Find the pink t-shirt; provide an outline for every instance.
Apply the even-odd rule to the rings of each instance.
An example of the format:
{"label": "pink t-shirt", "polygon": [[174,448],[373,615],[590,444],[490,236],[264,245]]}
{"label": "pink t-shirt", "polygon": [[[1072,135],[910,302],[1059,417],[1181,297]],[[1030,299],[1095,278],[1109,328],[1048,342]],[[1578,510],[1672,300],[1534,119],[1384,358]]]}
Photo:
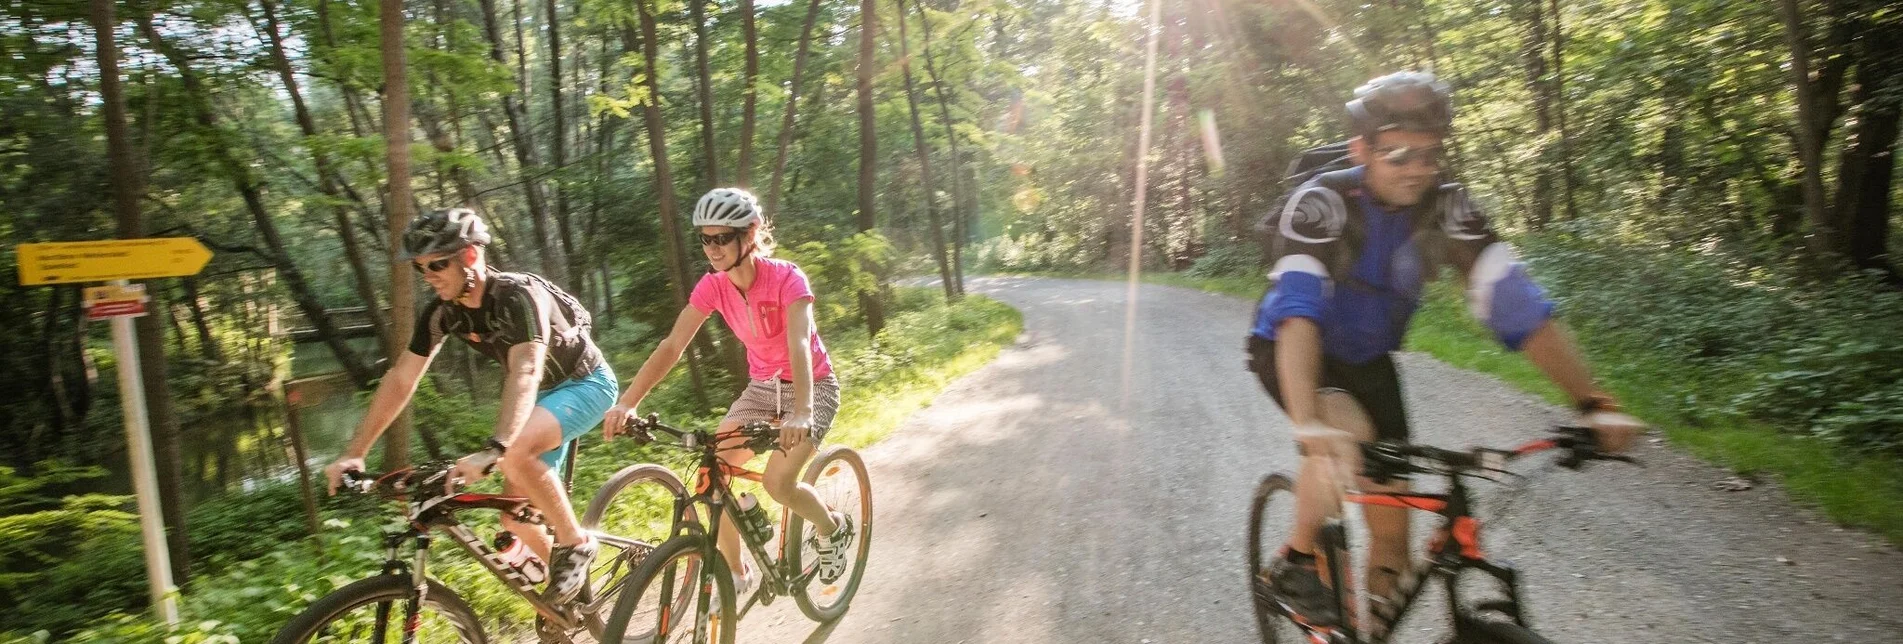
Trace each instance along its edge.
{"label": "pink t-shirt", "polygon": [[[747,349],[750,378],[755,380],[782,379],[791,380],[790,353],[786,336],[787,310],[797,300],[814,298],[806,276],[793,262],[758,256],[755,279],[744,296],[724,272],[709,273],[698,282],[689,299],[690,306],[704,313],[718,311]],[[824,378],[833,372],[828,356],[816,329],[811,336],[811,363],[814,379]]]}

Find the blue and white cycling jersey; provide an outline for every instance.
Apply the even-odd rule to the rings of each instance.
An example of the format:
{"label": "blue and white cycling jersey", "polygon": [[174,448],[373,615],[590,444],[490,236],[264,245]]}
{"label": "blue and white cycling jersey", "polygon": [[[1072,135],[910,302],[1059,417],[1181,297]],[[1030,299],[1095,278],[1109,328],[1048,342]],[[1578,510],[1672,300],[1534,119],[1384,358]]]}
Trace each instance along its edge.
{"label": "blue and white cycling jersey", "polygon": [[1269,276],[1273,284],[1258,306],[1252,335],[1272,341],[1281,321],[1294,317],[1312,318],[1320,325],[1324,355],[1353,364],[1362,364],[1399,349],[1410,319],[1418,307],[1424,283],[1442,262],[1452,264],[1466,280],[1469,311],[1487,326],[1506,347],[1515,350],[1552,316],[1554,307],[1509,246],[1501,242],[1460,184],[1445,184],[1424,204],[1400,210],[1382,207],[1362,186],[1363,166],[1316,175],[1293,192],[1279,212],[1265,220],[1263,233],[1271,239],[1275,262]]}

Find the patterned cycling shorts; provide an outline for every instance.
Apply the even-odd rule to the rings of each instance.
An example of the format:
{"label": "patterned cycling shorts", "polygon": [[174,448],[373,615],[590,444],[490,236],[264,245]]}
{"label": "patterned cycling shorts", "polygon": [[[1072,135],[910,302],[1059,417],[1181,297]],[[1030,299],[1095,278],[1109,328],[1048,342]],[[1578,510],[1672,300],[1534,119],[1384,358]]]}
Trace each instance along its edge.
{"label": "patterned cycling shorts", "polygon": [[[742,424],[759,421],[775,421],[792,412],[794,389],[793,383],[776,380],[752,380],[730,407],[722,424]],[[840,390],[837,377],[831,375],[813,380],[813,424],[814,442],[820,442],[831,426],[840,404]]]}

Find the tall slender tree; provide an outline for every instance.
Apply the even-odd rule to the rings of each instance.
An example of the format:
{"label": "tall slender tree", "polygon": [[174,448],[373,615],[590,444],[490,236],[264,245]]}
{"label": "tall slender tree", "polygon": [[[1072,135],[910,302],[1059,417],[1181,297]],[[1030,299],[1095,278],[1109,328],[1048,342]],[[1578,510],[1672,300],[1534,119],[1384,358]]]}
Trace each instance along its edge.
{"label": "tall slender tree", "polygon": [[769,189],[765,206],[769,215],[778,215],[783,178],[796,124],[795,115],[798,102],[800,98],[815,26],[820,10],[820,0],[810,0],[808,6],[795,55],[793,71],[779,132]]}
{"label": "tall slender tree", "polygon": [[[389,241],[389,272],[392,319],[404,321],[415,319],[413,280],[407,261],[400,258],[403,233],[413,216],[410,177],[410,105],[404,33],[404,0],[379,0],[380,55],[384,79],[382,102],[387,176],[386,227]],[[412,415],[406,406],[385,434],[382,468],[393,471],[408,466]],[[407,350],[409,325],[391,324],[386,331],[386,351],[392,365]]]}
{"label": "tall slender tree", "polygon": [[899,34],[901,73],[904,83],[911,127],[915,143],[916,158],[920,167],[921,185],[925,207],[928,214],[929,237],[941,278],[941,283],[947,302],[958,299],[958,292],[947,255],[943,229],[939,212],[928,144],[919,111],[918,97],[911,69],[907,24],[904,0],[898,0],[896,22]]}
{"label": "tall slender tree", "polygon": [[[878,147],[872,81],[874,75],[876,26],[876,0],[861,0],[857,67],[856,110],[858,115],[860,151],[858,162],[858,210],[856,219],[860,232],[873,232],[877,228],[876,205],[876,171]],[[883,306],[877,290],[861,291],[859,295],[869,335],[876,338],[885,324]],[[883,273],[882,267],[875,272]]]}
{"label": "tall slender tree", "polygon": [[759,73],[759,58],[756,23],[756,11],[753,0],[739,0],[744,45],[743,99],[739,154],[737,162],[736,184],[752,190],[751,181],[757,101],[757,80]]}
{"label": "tall slender tree", "polygon": [[[640,33],[638,40],[623,32],[631,47],[638,47],[643,56],[642,83],[646,91],[641,105],[655,177],[658,201],[658,209],[667,251],[664,260],[670,278],[676,308],[686,306],[692,287],[687,270],[685,239],[686,231],[680,224],[666,144],[666,131],[660,108],[660,94],[658,56],[659,44],[657,22],[654,5],[657,0],[636,0]],[[696,397],[704,403],[707,398],[699,359],[691,349],[687,353],[691,380]]]}
{"label": "tall slender tree", "polygon": [[705,0],[686,0],[694,32],[694,49],[695,83],[699,113],[699,125],[702,169],[700,187],[703,191],[722,185],[719,168],[717,140],[713,110],[712,78],[709,60],[707,18],[705,12]]}
{"label": "tall slender tree", "polygon": [[[179,444],[179,422],[173,406],[160,319],[152,314],[134,319],[143,386],[164,524],[167,530],[167,548],[175,583],[183,585],[189,581],[190,555],[183,495]],[[100,81],[100,94],[105,125],[113,210],[119,238],[131,239],[147,235],[140,206],[145,184],[141,163],[135,154],[127,124],[127,111],[118,62],[119,54],[115,39],[117,24],[112,0],[91,0],[90,4]],[[146,285],[152,311],[168,310],[150,281]]]}

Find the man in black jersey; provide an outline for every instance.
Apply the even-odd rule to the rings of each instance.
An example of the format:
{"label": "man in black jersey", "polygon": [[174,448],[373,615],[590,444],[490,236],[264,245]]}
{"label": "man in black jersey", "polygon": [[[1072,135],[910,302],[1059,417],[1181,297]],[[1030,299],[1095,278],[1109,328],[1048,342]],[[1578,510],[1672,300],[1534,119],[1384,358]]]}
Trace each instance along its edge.
{"label": "man in black jersey", "polygon": [[461,208],[429,212],[414,219],[402,240],[404,255],[437,296],[420,311],[407,352],[399,356],[383,378],[344,456],[325,469],[333,494],[344,471],[362,471],[364,455],[410,399],[438,348],[452,335],[505,366],[500,413],[494,434],[483,450],[459,459],[449,484],[471,483],[498,469],[503,473],[505,493],[526,496],[540,512],[554,533],[553,544],[540,526],[516,522],[505,515],[502,524],[550,564],[550,580],[544,596],[559,603],[572,600],[585,584],[587,569],[599,546],[579,525],[557,472],[572,439],[591,430],[618,396],[618,383],[589,334],[591,317],[577,300],[539,275],[495,271],[486,265],[484,248],[491,238],[483,221],[472,211]]}

